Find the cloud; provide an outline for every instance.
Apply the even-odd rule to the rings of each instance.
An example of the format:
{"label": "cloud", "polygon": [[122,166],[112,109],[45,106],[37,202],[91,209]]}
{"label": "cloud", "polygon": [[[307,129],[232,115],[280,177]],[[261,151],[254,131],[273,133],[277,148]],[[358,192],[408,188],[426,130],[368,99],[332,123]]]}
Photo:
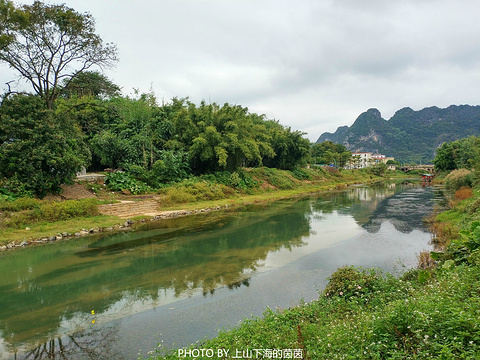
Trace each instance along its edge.
{"label": "cloud", "polygon": [[480,9],[467,0],[379,1],[246,0],[202,1],[180,0],[141,0],[134,2],[123,0],[67,0],[66,4],[79,11],[88,11],[97,19],[97,30],[104,39],[118,44],[120,59],[117,69],[106,73],[129,94],[134,87],[144,91],[153,90],[160,99],[189,96],[194,103],[202,100],[235,103],[278,120],[283,124],[308,133],[309,140],[316,140],[323,131],[335,131],[338,126],[351,124],[360,113],[371,107],[377,107],[387,119],[398,109],[407,106],[417,109],[434,105],[442,107],[463,103],[477,104],[478,86],[480,79],[480,27]]}

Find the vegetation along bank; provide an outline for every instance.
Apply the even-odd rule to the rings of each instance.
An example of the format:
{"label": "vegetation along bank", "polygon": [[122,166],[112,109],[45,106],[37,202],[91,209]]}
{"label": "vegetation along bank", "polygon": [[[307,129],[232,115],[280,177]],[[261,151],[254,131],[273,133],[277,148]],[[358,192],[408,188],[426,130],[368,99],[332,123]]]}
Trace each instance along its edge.
{"label": "vegetation along bank", "polygon": [[[159,189],[150,189],[144,194],[133,194],[139,182],[126,173],[109,174],[103,179],[92,182],[82,182],[66,189],[65,196],[79,199],[69,200],[51,196],[43,199],[28,197],[0,200],[0,251],[28,245],[78,237],[106,231],[122,231],[131,229],[134,223],[156,220],[243,205],[247,203],[267,201],[309,193],[341,189],[351,184],[377,181],[394,176],[404,176],[400,173],[388,172],[383,177],[373,169],[352,171],[329,169],[298,169],[291,171],[266,168],[239,169],[235,172],[219,172],[201,176],[193,176],[178,182],[171,183]],[[121,211],[124,207],[132,209],[129,214]]]}
{"label": "vegetation along bank", "polygon": [[[438,211],[427,220],[434,234],[435,251],[418,255],[418,268],[409,270],[399,277],[373,269],[356,268],[348,266],[338,269],[330,278],[329,284],[319,295],[317,300],[284,310],[266,310],[263,317],[246,319],[233,330],[221,332],[216,338],[203,340],[180,354],[179,350],[154,349],[149,359],[192,359],[187,350],[222,349],[224,354],[228,351],[230,358],[238,354],[237,358],[246,359],[253,356],[243,350],[261,349],[266,358],[293,358],[293,350],[297,350],[306,359],[478,359],[480,355],[480,175],[480,142],[478,138],[468,138],[443,145],[435,160],[442,172],[436,179],[444,183],[449,203],[447,211]],[[198,356],[198,360],[209,356]]]}

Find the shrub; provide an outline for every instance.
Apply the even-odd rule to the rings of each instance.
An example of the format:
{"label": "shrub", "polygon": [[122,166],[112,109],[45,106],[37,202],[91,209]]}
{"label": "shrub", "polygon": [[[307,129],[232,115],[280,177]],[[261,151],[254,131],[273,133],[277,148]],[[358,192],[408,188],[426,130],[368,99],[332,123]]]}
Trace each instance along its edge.
{"label": "shrub", "polygon": [[18,211],[30,209],[33,209],[39,206],[41,202],[40,200],[29,197],[21,197],[23,198],[18,198],[12,201],[5,200],[1,200],[0,203],[0,210],[7,211]]}
{"label": "shrub", "polygon": [[455,196],[454,194],[456,200],[464,200],[472,197],[473,195],[473,191],[470,187],[464,186],[455,192]]}
{"label": "shrub", "polygon": [[296,185],[293,180],[277,169],[271,168],[263,168],[263,171],[267,178],[267,181],[271,184],[279,189],[284,190],[293,189]]}
{"label": "shrub", "polygon": [[471,187],[474,179],[473,174],[470,170],[464,169],[460,169],[458,170],[454,170],[448,174],[445,178],[444,183],[447,190],[455,191],[460,189],[462,187]]}
{"label": "shrub", "polygon": [[37,203],[33,209],[15,213],[5,220],[5,224],[10,227],[19,227],[34,223],[43,222],[45,221],[52,222],[71,219],[71,218],[95,216],[99,214],[96,199],[83,199],[79,200],[71,200],[60,202],[55,202]]}
{"label": "shrub", "polygon": [[116,172],[114,173],[109,173],[105,178],[105,183],[110,190],[117,191],[127,190],[131,193],[136,195],[147,192],[150,189],[148,185],[143,182],[139,181],[135,179],[127,173],[123,172]]}
{"label": "shrub", "polygon": [[292,174],[296,179],[301,180],[310,180],[311,178],[309,174],[304,170],[299,168],[292,170]]}
{"label": "shrub", "polygon": [[246,171],[242,169],[238,169],[238,171],[232,172],[224,171],[220,171],[209,174],[203,175],[199,178],[212,182],[215,182],[238,189],[246,190],[254,188],[258,186],[258,181],[254,180],[250,174]]}
{"label": "shrub", "polygon": [[356,268],[352,266],[345,266],[338,269],[332,274],[324,291],[324,296],[341,296],[347,299],[353,296],[357,296],[368,293],[373,291],[375,282],[377,281],[377,275],[374,270],[367,271],[362,268]]}
{"label": "shrub", "polygon": [[231,188],[224,185],[203,180],[194,179],[189,179],[163,190],[162,190],[165,195],[163,202],[172,204],[194,202],[205,200],[217,200],[230,197],[235,195],[235,191]]}

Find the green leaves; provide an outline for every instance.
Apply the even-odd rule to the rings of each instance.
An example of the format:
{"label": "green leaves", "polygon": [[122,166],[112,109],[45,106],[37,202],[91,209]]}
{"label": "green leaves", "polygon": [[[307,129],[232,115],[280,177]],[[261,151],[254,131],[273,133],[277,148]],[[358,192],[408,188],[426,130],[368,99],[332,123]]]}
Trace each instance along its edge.
{"label": "green leaves", "polygon": [[17,95],[4,100],[0,108],[0,178],[6,178],[6,188],[19,192],[27,193],[32,192],[43,197],[47,192],[57,192],[61,184],[71,181],[82,166],[87,166],[90,159],[90,152],[83,140],[82,134],[67,117],[55,114],[53,110],[46,109],[46,104],[38,97],[21,95]]}
{"label": "green leaves", "polygon": [[473,253],[479,251],[480,247],[480,221],[473,221],[471,225],[470,231],[464,230],[459,232],[461,236],[464,241],[465,246]]}
{"label": "green leaves", "polygon": [[0,4],[0,60],[15,70],[25,80],[32,86],[33,91],[47,103],[48,108],[52,108],[55,100],[60,94],[60,80],[66,85],[77,76],[94,65],[101,66],[111,66],[117,59],[117,48],[111,44],[104,44],[102,40],[95,32],[93,17],[89,14],[82,14],[64,5],[48,5],[36,0],[32,5],[26,5],[16,8],[11,1],[2,0]]}

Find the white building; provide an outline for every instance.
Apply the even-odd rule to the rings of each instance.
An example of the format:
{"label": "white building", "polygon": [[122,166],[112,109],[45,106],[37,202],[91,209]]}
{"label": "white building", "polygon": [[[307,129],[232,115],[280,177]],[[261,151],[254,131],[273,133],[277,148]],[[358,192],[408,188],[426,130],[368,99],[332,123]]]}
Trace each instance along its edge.
{"label": "white building", "polygon": [[350,167],[354,169],[358,169],[367,167],[371,165],[372,161],[372,153],[370,152],[360,152],[356,153],[352,153],[352,157],[350,163]]}
{"label": "white building", "polygon": [[356,153],[352,153],[352,157],[349,164],[349,168],[354,169],[366,168],[366,167],[375,165],[376,164],[382,163],[386,164],[388,160],[394,160],[394,157],[387,157],[382,154],[373,154],[370,152],[358,152]]}

